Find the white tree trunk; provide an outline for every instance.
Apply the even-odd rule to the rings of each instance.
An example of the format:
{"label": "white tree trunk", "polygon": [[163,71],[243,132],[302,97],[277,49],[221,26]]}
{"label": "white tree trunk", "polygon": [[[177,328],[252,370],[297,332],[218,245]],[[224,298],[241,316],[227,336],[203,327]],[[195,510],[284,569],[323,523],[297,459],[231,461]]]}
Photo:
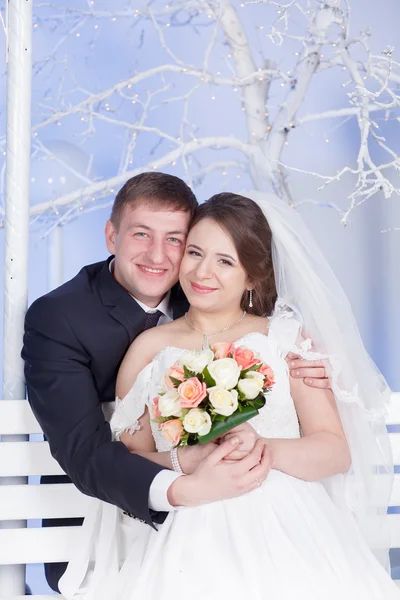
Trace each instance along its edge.
{"label": "white tree trunk", "polygon": [[[24,318],[27,305],[28,277],[29,196],[31,125],[30,107],[31,101],[31,50],[32,0],[8,0],[8,11],[7,122],[6,209],[6,229],[4,305],[3,399],[25,399],[25,387],[23,371],[23,362],[20,355],[23,337]],[[25,594],[25,565],[0,566],[0,596],[8,597]],[[1,523],[3,527],[13,528],[26,526],[24,521],[8,522]],[[2,479],[2,484],[17,483],[25,483],[25,478]],[[1,442],[10,442],[25,439],[25,436],[8,436]]]}
{"label": "white tree trunk", "polygon": [[63,282],[63,230],[62,226],[58,225],[50,232],[48,239],[48,289],[50,291],[60,286]]}

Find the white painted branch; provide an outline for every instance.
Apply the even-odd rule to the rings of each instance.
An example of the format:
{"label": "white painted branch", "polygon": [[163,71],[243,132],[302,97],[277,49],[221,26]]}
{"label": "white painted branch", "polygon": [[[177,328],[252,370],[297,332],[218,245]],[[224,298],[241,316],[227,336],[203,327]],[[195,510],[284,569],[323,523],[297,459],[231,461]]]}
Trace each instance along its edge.
{"label": "white painted branch", "polygon": [[[356,107],[347,107],[349,108],[334,109],[304,116],[295,118],[292,122],[294,126],[300,126],[310,122],[327,119],[334,118],[342,118],[350,116],[358,116],[360,108]],[[385,109],[381,105],[375,104],[369,104],[368,109],[368,113],[382,111]],[[285,126],[289,126],[288,122]]]}
{"label": "white painted branch", "polygon": [[115,93],[120,93],[127,88],[129,89],[141,82],[152,77],[169,73],[174,73],[197,78],[203,83],[210,83],[217,85],[240,87],[250,86],[262,77],[270,80],[274,78],[282,78],[286,80],[289,79],[283,75],[279,69],[263,69],[259,71],[254,70],[242,78],[225,78],[219,77],[201,70],[192,69],[184,66],[170,64],[166,64],[136,74],[128,79],[121,81],[109,88],[97,94],[86,92],[88,96],[86,99],[64,110],[54,112],[52,116],[45,119],[33,127],[33,131],[35,132],[70,115],[84,113],[89,110],[92,106],[104,101]]}
{"label": "white painted branch", "polygon": [[215,136],[191,140],[190,142],[182,143],[180,147],[169,152],[164,156],[142,166],[142,167],[126,171],[106,180],[100,181],[93,184],[66,194],[52,201],[37,204],[31,207],[30,214],[31,218],[37,217],[42,215],[48,211],[58,215],[61,209],[71,205],[78,209],[87,203],[91,203],[98,198],[103,198],[114,192],[114,188],[120,187],[129,178],[144,171],[160,169],[177,161],[181,158],[205,148],[230,148],[239,151],[244,154],[249,161],[253,161],[256,149],[236,138]]}

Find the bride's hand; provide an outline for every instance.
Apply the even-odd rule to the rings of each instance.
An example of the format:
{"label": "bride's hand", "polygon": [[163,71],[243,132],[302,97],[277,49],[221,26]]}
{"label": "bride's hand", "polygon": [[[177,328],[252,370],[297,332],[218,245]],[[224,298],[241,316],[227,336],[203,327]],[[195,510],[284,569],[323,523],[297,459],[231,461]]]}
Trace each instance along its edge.
{"label": "bride's hand", "polygon": [[218,444],[211,442],[207,444],[197,444],[193,446],[185,446],[184,448],[180,448],[178,452],[179,459],[183,472],[188,475],[192,474],[197,469],[198,465],[214,451],[218,446]]}
{"label": "bride's hand", "polygon": [[258,439],[261,439],[254,429],[249,423],[246,422],[232,429],[226,434],[220,438],[223,441],[232,439],[235,437],[239,438],[238,448],[225,459],[231,461],[240,460],[250,452],[254,447]]}

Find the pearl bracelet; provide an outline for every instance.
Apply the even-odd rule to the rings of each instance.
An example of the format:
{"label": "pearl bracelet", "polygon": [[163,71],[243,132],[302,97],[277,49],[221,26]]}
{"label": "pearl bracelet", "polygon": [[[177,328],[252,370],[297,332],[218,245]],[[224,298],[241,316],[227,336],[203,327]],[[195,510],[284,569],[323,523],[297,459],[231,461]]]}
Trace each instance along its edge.
{"label": "pearl bracelet", "polygon": [[180,464],[179,458],[178,455],[178,448],[171,448],[170,453],[170,457],[172,465],[173,470],[181,474],[185,474],[184,473]]}

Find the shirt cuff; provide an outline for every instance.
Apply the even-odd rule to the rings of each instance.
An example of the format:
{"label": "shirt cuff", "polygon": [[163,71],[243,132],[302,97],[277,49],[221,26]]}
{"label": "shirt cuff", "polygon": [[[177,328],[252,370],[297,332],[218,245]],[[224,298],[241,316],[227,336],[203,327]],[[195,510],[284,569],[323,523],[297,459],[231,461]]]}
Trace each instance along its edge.
{"label": "shirt cuff", "polygon": [[169,470],[165,469],[157,474],[153,480],[149,492],[149,508],[157,512],[169,512],[178,508],[171,505],[168,500],[167,493],[169,488],[176,479],[182,476],[182,474]]}

